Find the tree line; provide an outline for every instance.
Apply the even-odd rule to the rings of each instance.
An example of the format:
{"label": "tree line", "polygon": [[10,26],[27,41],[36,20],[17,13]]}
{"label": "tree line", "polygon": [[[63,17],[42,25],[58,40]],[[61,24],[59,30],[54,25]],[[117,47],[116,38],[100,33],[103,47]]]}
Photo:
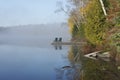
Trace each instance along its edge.
{"label": "tree line", "polygon": [[118,52],[120,52],[120,0],[102,0],[104,5],[104,7],[106,11],[107,15],[105,15],[101,4],[100,0],[68,0],[68,3],[72,6],[68,7],[70,8],[68,12],[69,12],[69,16],[68,23],[70,30],[70,31],[72,35],[72,40],[75,41],[85,40],[92,45],[96,46],[100,46],[105,47],[106,44],[106,47],[115,47]]}

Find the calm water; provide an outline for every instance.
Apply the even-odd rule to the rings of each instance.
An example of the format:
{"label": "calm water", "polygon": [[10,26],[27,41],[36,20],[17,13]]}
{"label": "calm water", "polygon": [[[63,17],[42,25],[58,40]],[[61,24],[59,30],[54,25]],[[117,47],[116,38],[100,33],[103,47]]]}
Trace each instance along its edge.
{"label": "calm water", "polygon": [[[67,66],[71,64],[70,63],[67,57],[69,46],[55,47],[51,45],[51,43],[57,35],[57,37],[61,37],[65,38],[62,40],[66,41],[70,40],[70,36],[68,32],[68,28],[64,27],[57,26],[55,27],[31,27],[13,28],[9,28],[6,30],[1,32],[0,37],[0,76],[0,80],[57,80],[60,74],[58,72],[59,69],[62,69],[63,66]],[[61,31],[62,31],[61,33],[56,31],[58,28],[60,32]],[[63,78],[65,79],[64,75]],[[53,32],[54,30],[54,34]],[[66,35],[63,35],[64,34]]]}
{"label": "calm water", "polygon": [[[13,28],[7,29],[4,33],[4,31],[0,33],[0,80],[120,80],[120,71],[119,64],[115,62],[111,61],[99,60],[94,60],[83,57],[83,55],[81,46],[52,46],[51,43],[54,39],[56,36],[60,37],[64,37],[63,38],[64,41],[68,41],[70,40],[70,36],[68,32],[68,28],[64,27],[60,28],[61,27],[53,27],[55,28],[50,27],[47,31],[43,32],[46,28],[47,27],[37,28],[39,27],[31,28],[33,27],[29,28],[24,27],[26,28]],[[63,31],[62,34],[60,32],[56,32],[56,30]],[[53,32],[54,30],[54,34]]]}
{"label": "calm water", "polygon": [[57,50],[50,48],[45,48],[33,47],[29,47],[8,45],[1,45],[0,48],[0,80],[56,80],[56,69],[59,68],[64,67],[62,66],[70,65],[68,59],[67,60],[68,47],[63,47],[65,48],[61,50]]}

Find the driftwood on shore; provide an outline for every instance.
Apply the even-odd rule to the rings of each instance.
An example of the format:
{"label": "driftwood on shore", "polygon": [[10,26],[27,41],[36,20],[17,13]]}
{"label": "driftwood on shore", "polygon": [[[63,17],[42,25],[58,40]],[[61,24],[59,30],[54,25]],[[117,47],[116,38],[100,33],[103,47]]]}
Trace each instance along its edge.
{"label": "driftwood on shore", "polygon": [[97,58],[97,53],[101,51],[95,51],[97,52],[93,52],[85,55],[84,56],[88,58],[95,59]]}
{"label": "driftwood on shore", "polygon": [[110,55],[110,53],[109,52],[105,52],[98,51],[84,55],[86,57],[92,59],[101,59],[107,61],[109,61]]}

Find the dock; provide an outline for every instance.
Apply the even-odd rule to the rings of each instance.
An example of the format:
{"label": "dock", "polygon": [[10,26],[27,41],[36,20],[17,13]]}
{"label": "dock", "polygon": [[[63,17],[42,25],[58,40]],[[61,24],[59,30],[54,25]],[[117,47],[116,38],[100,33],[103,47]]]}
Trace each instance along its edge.
{"label": "dock", "polygon": [[87,43],[85,42],[53,42],[50,44],[55,45],[82,45]]}
{"label": "dock", "polygon": [[68,42],[64,42],[62,41],[62,37],[58,38],[57,36],[51,44],[57,46],[61,45],[59,46],[64,45],[82,45],[87,43],[83,41],[79,42],[72,41]]}

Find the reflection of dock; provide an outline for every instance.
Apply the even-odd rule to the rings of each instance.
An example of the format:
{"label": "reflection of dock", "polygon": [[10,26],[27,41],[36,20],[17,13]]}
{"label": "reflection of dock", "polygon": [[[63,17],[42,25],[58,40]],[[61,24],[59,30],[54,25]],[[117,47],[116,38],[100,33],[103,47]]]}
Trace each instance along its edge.
{"label": "reflection of dock", "polygon": [[86,44],[86,42],[53,42],[52,45],[81,45]]}

